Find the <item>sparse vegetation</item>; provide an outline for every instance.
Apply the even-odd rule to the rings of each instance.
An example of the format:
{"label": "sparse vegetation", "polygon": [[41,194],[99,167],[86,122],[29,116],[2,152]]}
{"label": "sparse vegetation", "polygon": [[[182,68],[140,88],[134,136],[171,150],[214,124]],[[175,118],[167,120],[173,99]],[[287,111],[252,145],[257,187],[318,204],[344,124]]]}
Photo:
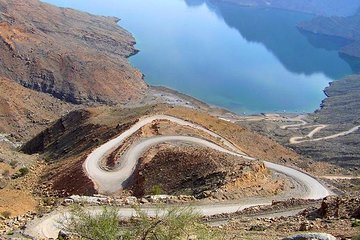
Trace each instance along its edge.
{"label": "sparse vegetation", "polygon": [[151,189],[150,193],[153,195],[158,195],[162,194],[163,190],[162,192],[162,189],[160,185],[154,185]]}
{"label": "sparse vegetation", "polygon": [[71,215],[67,220],[66,218],[65,224],[62,224],[67,232],[78,235],[81,239],[88,239],[111,240],[122,239],[122,235],[120,227],[119,220],[116,210],[112,208],[104,208],[99,214],[93,215],[87,212],[83,208],[76,206],[71,210]]}
{"label": "sparse vegetation", "polygon": [[18,163],[19,162],[15,160],[11,160],[9,164],[13,169],[15,169]]}
{"label": "sparse vegetation", "polygon": [[12,213],[9,211],[5,211],[1,212],[1,215],[5,218],[9,218],[10,217]]}
{"label": "sparse vegetation", "polygon": [[24,176],[29,173],[29,169],[26,167],[21,167],[23,168],[19,169],[20,175],[23,176]]}
{"label": "sparse vegetation", "polygon": [[355,221],[352,223],[352,227],[360,227],[360,221]]}
{"label": "sparse vegetation", "polygon": [[10,171],[7,169],[3,171],[2,176],[6,178],[8,178],[10,175]]}
{"label": "sparse vegetation", "polygon": [[118,212],[113,208],[104,208],[100,213],[92,214],[87,212],[82,208],[77,206],[72,209],[70,217],[64,221],[66,223],[61,223],[65,231],[78,236],[83,239],[113,240],[117,239],[126,240],[161,240],[184,239],[191,239],[204,240],[219,239],[219,232],[216,232],[200,222],[200,215],[196,213],[190,208],[182,208],[158,209],[158,214],[154,217],[150,217],[144,212],[135,207],[136,217],[132,218],[126,225],[121,223],[118,216]]}

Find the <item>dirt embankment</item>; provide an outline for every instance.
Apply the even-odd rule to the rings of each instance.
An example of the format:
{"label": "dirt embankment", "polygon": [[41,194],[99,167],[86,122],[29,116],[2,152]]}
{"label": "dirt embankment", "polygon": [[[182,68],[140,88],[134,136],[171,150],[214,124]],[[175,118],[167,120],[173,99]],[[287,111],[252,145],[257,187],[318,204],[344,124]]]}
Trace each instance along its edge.
{"label": "dirt embankment", "polygon": [[255,161],[250,161],[218,152],[202,147],[194,147],[186,145],[177,145],[164,144],[148,151],[144,156],[135,173],[133,189],[135,195],[140,196],[153,193],[157,188],[163,193],[174,195],[192,195],[198,198],[203,198],[208,197],[218,199],[237,199],[241,197],[257,195],[271,195],[283,189],[284,185],[283,181],[274,180],[269,172],[261,162]]}
{"label": "dirt embankment", "polygon": [[43,92],[49,93],[55,97],[73,103],[95,102],[104,103],[113,103],[126,102],[130,99],[138,98],[147,87],[142,78],[142,74],[128,63],[127,58],[137,52],[134,48],[135,41],[131,34],[119,26],[117,18],[97,16],[65,8],[60,8],[35,0],[0,0],[0,75],[8,78],[28,88]]}
{"label": "dirt embankment", "polygon": [[[224,226],[229,239],[236,238],[253,239],[257,240],[268,239],[272,240],[284,238],[291,235],[312,232],[319,232],[331,234],[338,239],[358,239],[354,237],[359,235],[358,219],[359,217],[359,197],[355,196],[334,197],[328,197],[321,201],[297,200],[294,199],[281,202],[274,202],[272,205],[260,207],[257,206],[238,212],[239,213],[222,216],[228,218],[234,218],[229,223]],[[288,217],[276,217],[277,213],[299,207],[307,208],[303,211],[297,210],[299,213],[296,215]]]}

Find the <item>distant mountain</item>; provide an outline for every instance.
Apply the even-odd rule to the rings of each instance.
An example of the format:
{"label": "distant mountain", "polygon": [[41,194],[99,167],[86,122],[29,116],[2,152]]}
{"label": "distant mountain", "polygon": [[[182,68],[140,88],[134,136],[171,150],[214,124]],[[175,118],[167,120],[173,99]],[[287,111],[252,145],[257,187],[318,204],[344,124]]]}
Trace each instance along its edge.
{"label": "distant mountain", "polygon": [[[310,75],[316,73],[323,73],[331,79],[339,79],[351,72],[349,65],[338,56],[337,51],[349,41],[335,41],[322,36],[311,34],[305,34],[305,32],[296,28],[297,24],[303,21],[311,20],[313,16],[297,12],[279,10],[277,9],[254,8],[244,7],[226,3],[216,0],[206,0],[201,2],[203,3],[230,27],[237,30],[246,41],[251,42],[260,43],[273,53],[286,69],[294,73]],[[200,0],[185,0],[186,4],[193,7],[200,5]]]}
{"label": "distant mountain", "polygon": [[352,57],[360,58],[360,10],[355,15],[347,17],[318,17],[310,21],[300,23],[298,28],[312,33],[317,34],[335,37],[348,40],[348,44],[344,46],[340,49],[340,53]]}
{"label": "distant mountain", "polygon": [[356,13],[356,12],[360,6],[360,0],[210,0],[212,1],[227,2],[237,4],[244,6],[261,7],[268,7],[284,9],[288,10],[304,12],[318,15],[327,16],[350,16]]}
{"label": "distant mountain", "polygon": [[64,8],[60,8],[34,0],[0,0],[0,75],[17,82],[26,87],[39,91],[49,93],[55,97],[73,103],[96,102],[113,104],[127,101],[132,98],[137,98],[147,88],[142,78],[142,74],[128,63],[127,58],[136,52],[134,45],[135,41],[129,33],[117,25],[118,18],[95,16],[90,14]]}

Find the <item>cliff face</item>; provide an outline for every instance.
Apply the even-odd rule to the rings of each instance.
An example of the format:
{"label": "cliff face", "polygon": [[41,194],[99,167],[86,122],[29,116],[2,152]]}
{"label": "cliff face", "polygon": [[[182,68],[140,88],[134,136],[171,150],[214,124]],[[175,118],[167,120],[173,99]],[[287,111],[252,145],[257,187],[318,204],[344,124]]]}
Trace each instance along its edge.
{"label": "cliff face", "polygon": [[134,48],[134,40],[129,33],[117,25],[118,19],[91,15],[73,10],[55,7],[35,0],[0,0],[0,74],[19,83],[24,86],[39,91],[49,93],[55,97],[74,103],[95,102],[107,103],[109,104],[123,102],[139,97],[146,88],[146,85],[142,79],[142,74],[128,63],[127,57],[137,52]]}
{"label": "cliff face", "polygon": [[74,109],[74,106],[52,97],[47,94],[34,91],[26,88],[9,79],[0,77],[0,133],[11,133],[13,137],[15,137],[20,140],[27,140],[45,128],[49,126],[51,122],[59,118],[63,114]]}

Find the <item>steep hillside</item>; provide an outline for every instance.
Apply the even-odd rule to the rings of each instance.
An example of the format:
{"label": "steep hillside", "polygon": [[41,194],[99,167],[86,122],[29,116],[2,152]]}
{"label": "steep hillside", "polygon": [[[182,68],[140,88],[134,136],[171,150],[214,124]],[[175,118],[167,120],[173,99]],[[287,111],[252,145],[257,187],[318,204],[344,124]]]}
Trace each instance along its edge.
{"label": "steep hillside", "polygon": [[[162,146],[151,149],[145,154],[141,161],[135,174],[135,183],[132,188],[133,191],[136,196],[141,196],[153,193],[155,186],[165,194],[177,195],[182,194],[195,196],[197,198],[205,198],[209,197],[217,199],[237,199],[254,195],[258,196],[278,194],[284,187],[284,181],[275,179],[261,161],[251,161],[244,159],[217,152],[211,149],[198,146],[189,146],[178,144],[163,144]],[[158,173],[161,168],[161,174]]]}
{"label": "steep hillside", "polygon": [[46,187],[42,189],[46,193],[56,192],[63,195],[80,194],[93,194],[95,191],[93,184],[84,173],[82,165],[87,155],[96,147],[124,131],[131,125],[141,116],[148,113],[151,107],[147,107],[134,109],[115,109],[104,107],[99,108],[93,108],[85,110],[79,110],[72,112],[53,123],[53,125],[43,131],[23,146],[21,150],[28,154],[38,153],[42,153],[42,157],[46,159],[49,163],[48,168],[44,171],[40,182]]}
{"label": "steep hillside", "polygon": [[[72,112],[57,121],[50,127],[23,146],[22,150],[28,154],[39,153],[48,161],[49,165],[42,178],[41,182],[45,184],[47,192],[57,192],[64,195],[75,194],[90,194],[95,192],[94,186],[84,173],[83,162],[93,149],[120,134],[137,122],[140,117],[161,114],[173,115],[197,124],[220,134],[252,156],[259,158],[292,165],[304,165],[304,161],[297,154],[269,139],[228,122],[220,120],[205,113],[200,113],[190,109],[177,107],[172,108],[167,105],[157,105],[138,108],[114,108],[102,107]],[[159,121],[148,125],[142,128],[126,140],[119,148],[114,150],[109,159],[104,160],[107,164],[106,168],[111,168],[117,163],[118,155],[122,155],[132,143],[157,135],[179,135],[196,136],[218,142],[219,140],[192,128],[178,125],[165,121]],[[192,163],[185,160],[197,156],[198,164],[205,166],[212,163],[206,155],[197,155],[194,149],[192,155],[182,151],[175,154],[167,152],[175,162],[177,158],[184,160],[181,164],[188,165],[187,169],[191,169]],[[224,164],[216,163],[213,168],[209,168],[208,177],[224,169],[229,172],[233,165],[229,164],[226,168]],[[157,181],[155,175],[150,172],[147,176],[149,184]],[[156,166],[164,155],[160,154],[151,165]],[[171,165],[168,170],[165,174],[171,174]],[[184,170],[183,175],[193,174]],[[168,187],[169,192],[177,189]],[[213,159],[218,159],[217,155],[213,155]],[[221,177],[228,177],[227,173]],[[174,186],[180,182],[174,182]],[[204,186],[198,186],[199,189]]]}
{"label": "steep hillside", "polygon": [[[360,75],[354,75],[338,81],[332,82],[330,86],[325,89],[325,92],[328,97],[321,103],[321,108],[312,115],[315,124],[325,124],[329,126],[319,133],[314,136],[316,137],[327,136],[338,133],[342,131],[346,131],[356,126],[360,125]],[[359,171],[360,161],[360,131],[358,130],[351,134],[332,139],[326,141],[306,142],[294,145],[288,145],[300,153],[310,156],[314,159],[323,161]],[[309,132],[309,128],[308,130],[304,132]]]}
{"label": "steep hillside", "polygon": [[28,140],[35,135],[48,126],[62,115],[74,109],[74,106],[54,98],[47,94],[38,92],[25,88],[11,80],[0,77],[0,133],[10,134],[18,140]]}
{"label": "steep hillside", "polygon": [[[350,129],[351,128],[360,125],[360,75],[353,75],[339,81],[334,82],[327,88],[325,90],[326,95],[328,96],[323,102],[320,110],[316,111],[313,115],[316,124],[329,124],[328,129],[324,129],[324,136],[329,135]],[[345,167],[358,169],[360,165],[360,132],[359,130],[351,134],[328,141],[307,143],[303,143],[295,147],[299,152],[310,155],[315,159],[319,159],[324,161],[333,163]]]}
{"label": "steep hillside", "polygon": [[109,103],[125,102],[141,95],[146,88],[146,84],[142,81],[142,74],[128,63],[127,58],[137,52],[134,48],[134,39],[129,33],[116,24],[120,20],[116,18],[96,16],[74,10],[55,7],[36,0],[0,0],[0,75],[15,81],[26,87],[39,91],[49,93],[55,97],[74,103],[92,102]]}
{"label": "steep hillside", "polygon": [[340,53],[341,53],[347,56],[359,58],[360,56],[360,12],[358,11],[355,15],[347,17],[331,16],[333,17],[318,17],[310,21],[301,23],[299,24],[299,28],[306,31],[316,34],[318,34],[344,39],[349,42],[343,46],[339,49]]}

